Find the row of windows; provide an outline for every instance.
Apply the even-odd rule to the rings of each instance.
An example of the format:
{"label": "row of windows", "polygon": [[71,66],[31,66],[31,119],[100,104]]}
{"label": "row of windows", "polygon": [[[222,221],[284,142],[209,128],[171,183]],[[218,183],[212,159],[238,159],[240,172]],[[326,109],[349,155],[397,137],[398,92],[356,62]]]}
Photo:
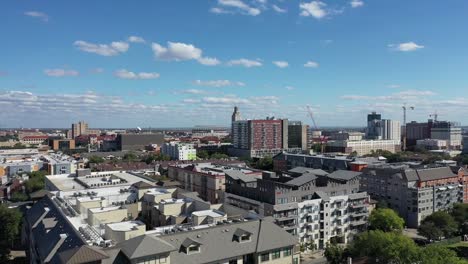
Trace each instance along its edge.
{"label": "row of windows", "polygon": [[283,257],[287,257],[292,255],[292,248],[285,248],[282,250],[278,249],[271,252],[268,252],[261,254],[261,262],[265,262],[270,260],[270,256],[272,260],[277,259],[281,258],[281,251],[283,251]]}

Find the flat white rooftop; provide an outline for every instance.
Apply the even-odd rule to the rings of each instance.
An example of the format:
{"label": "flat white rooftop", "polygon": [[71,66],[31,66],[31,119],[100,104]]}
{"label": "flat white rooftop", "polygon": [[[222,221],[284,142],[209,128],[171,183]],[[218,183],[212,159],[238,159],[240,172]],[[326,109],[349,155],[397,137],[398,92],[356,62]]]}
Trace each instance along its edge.
{"label": "flat white rooftop", "polygon": [[112,223],[107,225],[111,230],[116,231],[130,231],[139,226],[145,226],[145,224],[143,222],[139,221],[125,221],[127,222]]}
{"label": "flat white rooftop", "polygon": [[92,212],[95,213],[99,213],[112,211],[116,211],[121,209],[121,207],[119,206],[114,206],[110,207],[98,208],[94,208],[88,209]]}
{"label": "flat white rooftop", "polygon": [[218,217],[223,217],[225,214],[219,211],[213,210],[204,210],[200,211],[196,211],[191,214],[199,217],[206,216],[207,216],[215,218]]}

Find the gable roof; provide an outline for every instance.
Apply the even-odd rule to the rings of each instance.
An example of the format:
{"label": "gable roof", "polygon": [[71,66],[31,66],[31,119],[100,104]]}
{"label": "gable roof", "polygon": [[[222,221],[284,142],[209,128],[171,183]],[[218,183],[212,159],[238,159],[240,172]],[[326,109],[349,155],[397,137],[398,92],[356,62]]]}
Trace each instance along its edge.
{"label": "gable roof", "polygon": [[257,181],[257,177],[251,176],[249,176],[240,171],[236,170],[226,170],[225,172],[226,176],[228,176],[234,179],[235,180],[240,180],[244,182],[255,182]]}
{"label": "gable roof", "polygon": [[295,178],[285,183],[287,184],[296,186],[300,186],[304,185],[304,184],[314,180],[318,178],[313,174],[309,173],[307,173]]}
{"label": "gable roof", "polygon": [[165,253],[176,250],[172,245],[159,238],[155,236],[149,235],[143,235],[125,241],[117,245],[126,256],[130,259],[137,258]]}
{"label": "gable roof", "polygon": [[448,167],[437,167],[439,168],[421,169],[416,170],[418,177],[420,181],[426,181],[442,179],[456,177],[459,175],[454,174],[450,168]]}
{"label": "gable roof", "polygon": [[100,260],[110,258],[105,252],[100,249],[86,245],[83,246],[67,250],[61,253],[60,252],[60,257],[61,263],[72,264],[76,264],[92,262]]}
{"label": "gable roof", "polygon": [[155,187],[155,186],[152,185],[148,183],[143,181],[138,181],[140,182],[137,182],[131,185],[134,187],[138,189],[147,189]]}
{"label": "gable roof", "polygon": [[359,176],[363,173],[359,172],[344,170],[337,170],[327,175],[327,177],[332,179],[344,181],[348,181],[353,179]]}

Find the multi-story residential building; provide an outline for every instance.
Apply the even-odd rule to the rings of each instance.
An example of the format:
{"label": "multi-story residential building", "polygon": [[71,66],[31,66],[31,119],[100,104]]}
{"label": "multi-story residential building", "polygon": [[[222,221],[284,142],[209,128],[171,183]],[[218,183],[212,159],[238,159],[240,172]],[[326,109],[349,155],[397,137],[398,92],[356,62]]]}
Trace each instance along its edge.
{"label": "multi-story residential building", "polygon": [[52,141],[52,149],[56,151],[61,150],[68,150],[75,149],[75,140],[71,139],[55,139],[53,140]]}
{"label": "multi-story residential building", "polygon": [[427,138],[429,139],[421,139],[416,141],[416,146],[424,149],[431,150],[440,150],[447,149],[447,141],[438,139],[431,139]]}
{"label": "multi-story residential building", "polygon": [[384,150],[392,152],[390,153],[395,153],[401,150],[401,144],[400,140],[368,140],[352,141],[344,140],[338,141],[331,141],[327,142],[326,147],[326,152],[336,152],[350,154],[355,152],[360,156],[370,154],[373,152],[371,151]]}
{"label": "multi-story residential building", "polygon": [[[307,127],[298,121],[290,122],[286,119],[280,119],[268,118],[264,120],[238,120],[232,122],[232,132],[233,148],[229,150],[232,155],[259,158],[267,156],[273,156],[285,150],[300,152],[307,148]],[[233,117],[234,119],[237,108],[236,108]],[[291,128],[291,132],[289,132],[289,128]],[[288,146],[290,142],[292,145]]]}
{"label": "multi-story residential building", "polygon": [[45,143],[48,139],[48,136],[46,135],[39,135],[35,136],[24,136],[20,141],[21,143],[29,145],[37,145]]}
{"label": "multi-story residential building", "polygon": [[343,170],[360,171],[369,165],[367,164],[380,164],[386,162],[376,158],[368,157],[370,158],[355,157],[351,157],[347,155],[312,155],[288,153],[284,152],[273,157],[274,171],[286,171],[298,167],[303,167],[317,169],[321,169],[330,172],[337,170]]}
{"label": "multi-story residential building", "polygon": [[174,160],[194,160],[198,157],[196,156],[197,150],[195,149],[193,144],[188,144],[177,142],[172,142],[168,143],[164,143],[161,148],[161,153],[169,156]]}
{"label": "multi-story residential building", "polygon": [[463,136],[463,149],[462,153],[464,154],[468,154],[468,136]]}
{"label": "multi-story residential building", "polygon": [[83,134],[87,134],[88,127],[88,123],[87,123],[83,121],[79,121],[78,123],[73,123],[71,127],[72,137],[70,138],[74,139],[74,138]]}
{"label": "multi-story residential building", "polygon": [[367,118],[367,122],[366,137],[369,139],[377,139],[379,134],[378,132],[378,128],[377,124],[381,119],[381,114],[377,114],[376,112],[372,112],[371,114],[368,114]]}
{"label": "multi-story residential building", "polygon": [[221,164],[217,163],[180,164],[168,166],[168,176],[170,179],[178,181],[185,190],[197,192],[201,198],[214,204],[222,202],[225,188],[225,177],[227,173],[236,172],[241,172],[253,178],[261,176],[262,172],[258,170],[251,169],[241,166],[246,164],[241,162],[231,161],[227,161]]}
{"label": "multi-story residential building", "polygon": [[447,146],[451,149],[461,149],[462,143],[462,129],[453,122],[441,121],[435,121],[432,126],[431,131],[431,138],[434,139],[447,140]]}
{"label": "multi-story residential building", "polygon": [[437,211],[450,209],[453,204],[463,202],[464,192],[465,176],[454,174],[449,167],[423,168],[419,169],[415,168],[411,169],[406,165],[382,165],[378,166],[370,166],[363,170],[361,177],[361,185],[360,189],[369,193],[371,197],[377,200],[386,202],[389,207],[397,211],[405,220],[408,227],[417,227],[421,221],[427,216]]}
{"label": "multi-story residential building", "polygon": [[433,123],[433,119],[429,119],[428,122],[422,123],[421,123],[414,121],[411,122],[406,124],[406,132],[407,146],[413,146],[417,144],[417,140],[422,140],[427,139],[431,137],[430,131]]}
{"label": "multi-story residential building", "polygon": [[364,133],[360,132],[347,132],[339,131],[341,132],[331,134],[330,138],[333,140],[345,140],[354,141],[358,141],[363,139]]}
{"label": "multi-story residential building", "polygon": [[[224,202],[246,210],[253,210],[261,216],[273,216],[276,223],[290,233],[300,237],[301,243],[315,240],[319,248],[323,248],[332,237],[339,236],[343,244],[352,239],[352,233],[365,229],[368,212],[369,200],[366,193],[359,193],[359,172],[345,171],[341,170],[329,173],[322,170],[297,167],[291,170],[286,174],[278,175],[265,171],[262,178],[254,178],[238,173],[228,173],[226,181],[226,192]],[[349,213],[355,212],[347,207],[351,205],[358,206],[366,209],[361,212],[366,214],[351,217]]]}

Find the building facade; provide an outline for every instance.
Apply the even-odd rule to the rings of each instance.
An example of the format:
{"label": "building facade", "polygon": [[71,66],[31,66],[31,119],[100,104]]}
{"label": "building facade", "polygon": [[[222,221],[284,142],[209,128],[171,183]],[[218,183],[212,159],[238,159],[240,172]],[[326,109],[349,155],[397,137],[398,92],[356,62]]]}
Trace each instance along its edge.
{"label": "building facade", "polygon": [[121,134],[117,135],[116,142],[117,149],[121,151],[130,150],[143,150],[147,146],[152,144],[156,144],[160,146],[164,143],[164,135],[157,133],[152,134],[151,132],[147,134]]}
{"label": "building facade", "polygon": [[434,139],[444,140],[447,141],[447,146],[451,149],[461,149],[462,145],[462,129],[452,122],[442,121],[437,121],[433,123],[431,130],[431,138]]}
{"label": "building facade", "polygon": [[161,148],[161,150],[162,154],[170,156],[172,160],[196,160],[197,156],[196,157],[197,150],[195,149],[193,144],[186,144],[175,142],[171,142],[169,143],[164,143]]}
{"label": "building facade", "polygon": [[453,204],[463,202],[465,176],[460,175],[453,173],[451,169],[447,167],[412,169],[405,165],[382,165],[365,168],[361,176],[361,191],[366,191],[374,199],[385,202],[391,208],[398,212],[405,221],[407,226],[415,228],[427,216],[437,211],[450,209]]}
{"label": "building facade", "polygon": [[366,140],[354,141],[342,140],[340,141],[331,141],[327,142],[326,149],[327,152],[336,152],[350,154],[355,152],[360,156],[366,155],[372,153],[372,151],[383,150],[391,152],[391,153],[395,153],[401,150],[401,144],[400,140]]}

